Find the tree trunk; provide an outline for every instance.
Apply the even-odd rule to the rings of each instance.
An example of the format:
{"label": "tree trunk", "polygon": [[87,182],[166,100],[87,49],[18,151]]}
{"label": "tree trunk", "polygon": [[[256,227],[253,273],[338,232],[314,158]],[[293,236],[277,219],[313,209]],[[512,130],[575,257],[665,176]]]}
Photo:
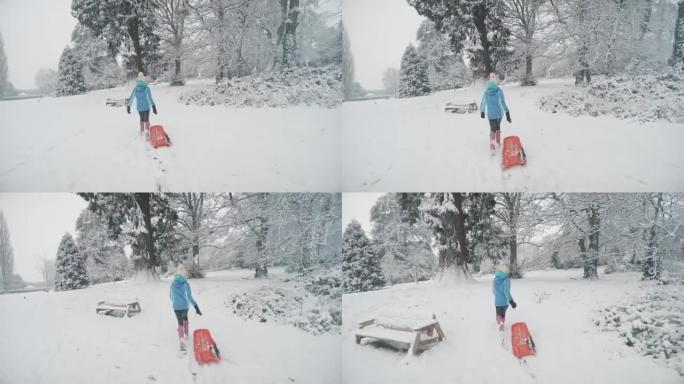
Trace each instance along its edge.
{"label": "tree trunk", "polygon": [[260,224],[256,230],[257,232],[256,246],[257,254],[257,259],[255,263],[255,278],[268,277],[268,270],[266,250],[266,243],[268,231],[268,223],[266,218],[260,217],[258,220]]}
{"label": "tree trunk", "polygon": [[652,14],[653,0],[644,0],[644,12],[641,24],[639,41],[642,42],[645,35],[648,30],[648,26],[649,26]]}
{"label": "tree trunk", "polygon": [[678,12],[675,24],[675,31],[674,36],[673,49],[671,61],[671,65],[675,67],[684,67],[684,1],[680,0],[678,3]]}
{"label": "tree trunk", "polygon": [[298,66],[297,53],[296,30],[298,25],[299,5],[299,0],[281,0],[282,22],[282,41],[281,41],[283,48],[282,65],[283,69]]}
{"label": "tree trunk", "polygon": [[153,241],[154,229],[152,223],[151,205],[150,200],[151,196],[150,193],[135,193],[134,197],[143,217],[143,222],[146,233],[141,234],[143,242],[143,246],[145,265],[147,269],[153,272],[158,263],[154,246],[154,239]]}
{"label": "tree trunk", "polygon": [[579,40],[580,47],[578,53],[578,69],[575,75],[575,86],[584,82],[588,84],[591,82],[591,76],[587,57],[589,48],[588,45],[587,26],[585,26],[585,21],[588,16],[589,9],[588,8],[587,0],[580,0],[578,15],[579,19],[580,33]]}
{"label": "tree trunk", "polygon": [[656,202],[651,202],[654,207],[654,212],[653,221],[648,231],[647,246],[647,253],[643,267],[643,279],[656,280],[660,280],[662,269],[662,261],[658,254],[657,239],[657,234],[658,222],[663,210],[663,194],[658,192]]}
{"label": "tree trunk", "polygon": [[216,80],[216,85],[225,78],[229,78],[230,77],[228,72],[229,68],[226,45],[226,39],[224,27],[225,19],[225,12],[223,8],[219,7],[216,10],[216,14],[218,26],[217,49],[217,57]]}
{"label": "tree trunk", "polygon": [[600,215],[598,207],[593,204],[589,208],[589,216],[588,220],[590,229],[589,234],[589,247],[588,252],[584,252],[585,257],[584,264],[584,279],[598,279],[598,274],[597,270],[598,266],[599,251],[600,221]]}
{"label": "tree trunk", "polygon": [[532,72],[533,66],[533,56],[529,53],[525,55],[525,76],[523,80],[521,85],[526,86],[536,85],[536,81],[534,80]]}
{"label": "tree trunk", "polygon": [[490,73],[496,71],[492,64],[490,53],[490,43],[488,38],[488,34],[485,22],[487,14],[486,9],[482,6],[476,6],[473,10],[473,22],[478,33],[482,48],[482,54],[481,59],[482,61],[480,70],[484,71],[480,75],[482,78],[487,79]]}
{"label": "tree trunk", "polygon": [[134,57],[136,69],[138,73],[142,72],[144,73],[143,51],[140,43],[139,26],[139,20],[135,17],[130,19],[128,23],[128,34],[131,40],[133,46],[134,52]]}

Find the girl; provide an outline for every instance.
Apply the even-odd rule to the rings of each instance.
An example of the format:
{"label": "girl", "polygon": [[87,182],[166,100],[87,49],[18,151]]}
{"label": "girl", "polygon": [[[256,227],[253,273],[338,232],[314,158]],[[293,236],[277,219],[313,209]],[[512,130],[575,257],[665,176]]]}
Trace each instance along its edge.
{"label": "girl", "polygon": [[500,331],[504,330],[505,315],[509,304],[515,309],[517,305],[513,299],[510,291],[511,285],[511,281],[508,275],[509,271],[508,264],[502,263],[496,268],[495,277],[493,281],[493,291],[495,299],[496,320]]}
{"label": "girl", "polygon": [[149,112],[151,107],[154,114],[157,115],[157,109],[152,97],[150,89],[145,82],[145,77],[143,72],[139,72],[137,82],[128,100],[127,111],[130,115],[130,109],[134,99],[137,99],[136,107],[140,116],[140,135],[142,136],[144,132],[147,139],[149,136],[149,129],[150,125],[149,120]]}
{"label": "girl", "polygon": [[504,112],[508,123],[511,123],[510,114],[505,102],[503,91],[498,87],[497,83],[498,79],[496,73],[490,73],[490,80],[485,90],[480,106],[481,114],[481,118],[484,119],[486,112],[490,127],[490,150],[493,154],[495,150],[495,142],[497,147],[500,147],[500,125]]}
{"label": "girl", "polygon": [[177,329],[180,343],[180,350],[185,352],[189,331],[188,314],[188,310],[191,304],[194,308],[197,314],[201,316],[202,314],[196,302],[192,296],[191,289],[187,279],[187,272],[183,264],[179,264],[177,268],[176,274],[170,288],[170,296],[178,325]]}

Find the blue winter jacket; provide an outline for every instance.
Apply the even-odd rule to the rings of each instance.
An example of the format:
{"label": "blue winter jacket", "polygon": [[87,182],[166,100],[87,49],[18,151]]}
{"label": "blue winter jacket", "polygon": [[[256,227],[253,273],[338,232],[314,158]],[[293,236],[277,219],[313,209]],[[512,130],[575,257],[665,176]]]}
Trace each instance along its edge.
{"label": "blue winter jacket", "polygon": [[129,108],[132,104],[134,99],[137,100],[136,107],[139,112],[149,111],[155,104],[152,98],[150,89],[144,81],[139,80],[133,90],[129,99],[128,104]]}
{"label": "blue winter jacket", "polygon": [[191,305],[195,307],[196,302],[192,296],[192,294],[190,286],[186,279],[181,275],[175,275],[174,281],[172,282],[170,292],[170,297],[173,304],[173,310],[187,310]]}
{"label": "blue winter jacket", "polygon": [[510,291],[511,285],[510,279],[506,273],[501,271],[497,270],[493,282],[493,291],[495,298],[495,306],[507,306],[512,298]]}
{"label": "blue winter jacket", "polygon": [[480,109],[483,112],[487,111],[487,116],[489,120],[501,119],[504,114],[509,111],[506,105],[504,96],[502,91],[495,82],[489,82],[486,88],[481,102]]}

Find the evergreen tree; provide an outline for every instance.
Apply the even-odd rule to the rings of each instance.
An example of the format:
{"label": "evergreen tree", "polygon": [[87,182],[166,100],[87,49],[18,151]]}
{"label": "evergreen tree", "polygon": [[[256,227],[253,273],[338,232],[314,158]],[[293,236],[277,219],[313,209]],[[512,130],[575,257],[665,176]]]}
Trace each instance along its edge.
{"label": "evergreen tree", "polygon": [[58,76],[56,92],[56,96],[65,96],[82,94],[86,91],[86,87],[83,72],[82,63],[74,54],[72,48],[66,47],[61,56],[58,69]]}
{"label": "evergreen tree", "polygon": [[8,84],[8,68],[7,57],[4,48],[4,43],[2,35],[0,33],[0,97],[9,90]]}
{"label": "evergreen tree", "polygon": [[178,219],[176,211],[172,209],[166,195],[153,193],[79,193],[80,196],[89,202],[89,209],[102,217],[107,224],[107,232],[111,240],[122,240],[132,247],[132,258],[137,272],[146,270],[152,277],[156,275],[154,268],[161,265],[161,261],[171,258],[177,239],[174,234],[174,228]]}
{"label": "evergreen tree", "polygon": [[678,5],[678,10],[675,25],[674,39],[671,63],[674,67],[684,68],[684,1],[679,0]]}
{"label": "evergreen tree", "polygon": [[79,23],[77,23],[71,35],[71,39],[74,55],[82,62],[85,83],[88,90],[111,88],[125,82],[125,74],[118,64],[115,57],[113,57],[109,54],[107,44],[102,38],[96,37],[90,29]]}
{"label": "evergreen tree", "polygon": [[482,261],[486,259],[496,262],[502,258],[504,245],[502,241],[502,235],[500,229],[495,226],[494,219],[494,213],[496,202],[495,195],[490,193],[474,193],[469,195],[467,200],[468,208],[466,219],[467,237],[468,251],[471,263],[475,272],[479,272]]}
{"label": "evergreen tree", "polygon": [[428,76],[431,87],[434,91],[449,89],[453,89],[463,85],[465,81],[466,68],[462,56],[452,51],[448,37],[443,33],[437,30],[434,23],[426,19],[421,24],[417,32],[418,50],[419,55],[425,58],[428,68]]}
{"label": "evergreen tree", "polygon": [[423,221],[411,222],[400,205],[400,194],[389,193],[378,199],[371,209],[370,215],[373,226],[372,232],[377,254],[381,260],[384,274],[390,284],[424,280],[432,277],[434,270],[434,257],[430,244],[430,235],[429,230]]}
{"label": "evergreen tree", "polygon": [[81,213],[76,222],[76,229],[78,233],[78,237],[77,246],[80,252],[86,260],[86,266],[90,283],[97,283],[122,280],[130,274],[131,270],[128,259],[126,257],[120,241],[111,240],[108,234],[107,224],[101,216],[85,208]]}
{"label": "evergreen tree", "polygon": [[145,67],[155,57],[159,42],[159,37],[154,33],[157,22],[154,12],[154,2],[147,0],[73,0],[71,6],[73,16],[82,24],[91,29],[95,36],[104,38],[112,57],[132,45],[133,51],[132,59],[133,59],[135,72],[145,72]]}
{"label": "evergreen tree", "polygon": [[85,257],[80,254],[70,233],[66,233],[61,240],[57,253],[56,262],[55,291],[79,289],[88,286],[88,280]]}
{"label": "evergreen tree", "polygon": [[432,193],[427,195],[420,208],[424,213],[424,217],[427,223],[433,231],[437,242],[439,259],[438,266],[441,272],[441,278],[446,277],[446,280],[457,280],[461,278],[471,278],[467,263],[470,261],[466,220],[466,209],[465,202],[468,195],[460,193]]}
{"label": "evergreen tree", "polygon": [[511,54],[508,45],[510,32],[503,22],[504,7],[501,0],[407,0],[409,4],[416,9],[419,14],[426,17],[434,23],[436,28],[449,36],[453,52],[458,53],[462,52],[466,41],[470,42],[467,51],[471,60],[471,66],[474,70],[476,76],[486,78],[488,74],[501,68]]}
{"label": "evergreen tree", "polygon": [[414,46],[411,43],[406,49],[403,55],[401,63],[400,72],[399,97],[411,97],[425,95],[431,92],[430,84],[427,73],[427,64],[424,58],[420,56]]}
{"label": "evergreen tree", "polygon": [[343,259],[342,265],[343,281],[343,287],[344,291],[349,293],[367,291],[379,288],[385,285],[385,282],[380,263],[380,259],[377,257],[370,239],[366,235],[360,224],[354,220],[347,227],[343,235],[342,255]]}

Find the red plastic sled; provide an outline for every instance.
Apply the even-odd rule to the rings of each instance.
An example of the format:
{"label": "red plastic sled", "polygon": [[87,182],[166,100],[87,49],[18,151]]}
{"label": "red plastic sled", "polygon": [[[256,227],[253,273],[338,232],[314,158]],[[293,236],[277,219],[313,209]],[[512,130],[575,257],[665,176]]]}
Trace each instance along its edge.
{"label": "red plastic sled", "polygon": [[150,142],[153,147],[156,148],[164,146],[170,146],[171,144],[170,138],[168,136],[161,125],[155,125],[150,127]]}
{"label": "red plastic sled", "polygon": [[511,342],[513,353],[517,358],[521,358],[527,356],[536,354],[536,348],[532,337],[525,322],[516,322],[511,327]]}
{"label": "red plastic sled", "polygon": [[198,329],[193,332],[193,341],[195,358],[198,364],[206,364],[220,361],[220,353],[208,329]]}
{"label": "red plastic sled", "polygon": [[524,149],[521,144],[519,136],[509,136],[504,138],[502,151],[502,165],[503,169],[507,169],[517,165],[524,166],[526,163],[526,155]]}

